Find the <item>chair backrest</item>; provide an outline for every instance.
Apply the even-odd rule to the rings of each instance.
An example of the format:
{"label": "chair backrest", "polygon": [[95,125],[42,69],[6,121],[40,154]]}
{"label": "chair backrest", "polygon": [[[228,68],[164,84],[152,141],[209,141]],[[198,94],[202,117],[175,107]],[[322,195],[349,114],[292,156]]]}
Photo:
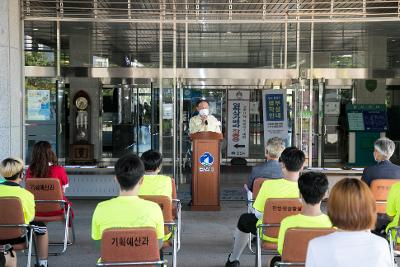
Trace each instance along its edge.
{"label": "chair backrest", "polygon": [[[274,198],[266,200],[263,216],[263,224],[280,224],[283,219],[291,215],[299,214],[302,209],[302,204],[300,198]],[[264,234],[270,237],[277,238],[279,231],[279,226],[275,226],[273,227],[269,227],[265,230]]]}
{"label": "chair backrest", "polygon": [[308,244],[310,240],[320,236],[326,235],[334,232],[336,230],[333,228],[290,228],[286,231],[282,255],[282,262],[305,262],[307,251]]}
{"label": "chair backrest", "polygon": [[103,263],[112,262],[151,262],[160,260],[160,256],[156,232],[154,228],[146,227],[141,228],[113,228],[105,230],[102,235],[101,246],[101,260]]}
{"label": "chair backrest", "polygon": [[163,213],[164,221],[164,222],[168,223],[169,222],[173,222],[172,211],[172,202],[170,198],[166,196],[156,195],[140,195],[139,197],[143,199],[151,201],[157,203],[161,208]]}
{"label": "chair backrest", "polygon": [[172,199],[177,199],[177,193],[175,179],[173,178],[171,178],[172,188]]}
{"label": "chair backrest", "polygon": [[386,203],[388,194],[392,185],[400,181],[397,179],[377,179],[372,181],[370,188],[373,195],[377,203],[376,202],[377,213],[381,213],[385,214],[386,212]]}
{"label": "chair backrest", "polygon": [[[31,192],[34,196],[35,200],[63,200],[63,194],[59,180],[55,178],[30,178],[26,180],[26,189]],[[42,203],[38,202],[36,205],[36,212],[46,212],[57,211],[61,209],[60,203]]]}
{"label": "chair backrest", "polygon": [[264,181],[268,179],[266,178],[256,178],[253,183],[253,199],[255,200],[259,192]]}
{"label": "chair backrest", "polygon": [[[0,225],[12,225],[25,224],[24,216],[21,201],[18,197],[0,197]],[[23,232],[22,228],[0,227],[0,240],[14,239],[22,236]]]}

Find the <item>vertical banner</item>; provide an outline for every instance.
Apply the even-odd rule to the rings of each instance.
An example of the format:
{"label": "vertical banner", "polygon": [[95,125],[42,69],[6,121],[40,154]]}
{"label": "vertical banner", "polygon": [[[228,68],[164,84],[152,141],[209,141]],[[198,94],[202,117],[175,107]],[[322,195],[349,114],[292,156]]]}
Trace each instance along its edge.
{"label": "vertical banner", "polygon": [[228,142],[227,151],[228,157],[248,157],[249,151],[249,121],[250,91],[246,90],[228,90],[228,123],[227,136]]}
{"label": "vertical banner", "polygon": [[264,142],[265,146],[269,138],[276,137],[280,137],[284,141],[287,146],[288,142],[288,130],[287,111],[286,94],[286,90],[263,90],[263,112],[264,134]]}

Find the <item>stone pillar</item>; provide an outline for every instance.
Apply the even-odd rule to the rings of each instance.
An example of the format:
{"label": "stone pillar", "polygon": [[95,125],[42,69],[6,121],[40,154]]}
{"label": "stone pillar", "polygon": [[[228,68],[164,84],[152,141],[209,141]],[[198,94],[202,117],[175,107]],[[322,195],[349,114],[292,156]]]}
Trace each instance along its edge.
{"label": "stone pillar", "polygon": [[20,10],[19,1],[11,0],[1,0],[0,3],[0,90],[0,159],[11,156],[23,157],[23,93],[22,56],[22,50]]}

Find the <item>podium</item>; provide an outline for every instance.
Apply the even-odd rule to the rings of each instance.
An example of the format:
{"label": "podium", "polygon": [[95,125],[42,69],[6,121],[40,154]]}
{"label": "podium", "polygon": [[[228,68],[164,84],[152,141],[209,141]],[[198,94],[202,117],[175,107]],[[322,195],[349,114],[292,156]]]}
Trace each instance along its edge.
{"label": "podium", "polygon": [[199,132],[191,135],[193,148],[192,167],[192,211],[220,211],[220,206],[219,198],[220,196],[220,142],[223,138],[222,134],[213,132]]}

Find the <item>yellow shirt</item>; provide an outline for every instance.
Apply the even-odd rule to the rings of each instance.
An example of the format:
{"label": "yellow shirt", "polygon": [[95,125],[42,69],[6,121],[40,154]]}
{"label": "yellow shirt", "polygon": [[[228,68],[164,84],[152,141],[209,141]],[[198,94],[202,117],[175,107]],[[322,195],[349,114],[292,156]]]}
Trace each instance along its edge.
{"label": "yellow shirt", "polygon": [[162,211],[158,204],[140,198],[136,196],[120,196],[109,200],[100,202],[95,209],[92,220],[92,239],[97,240],[101,239],[103,231],[110,228],[148,227],[156,228],[157,238],[161,240],[164,236],[164,223]]}
{"label": "yellow shirt", "polygon": [[[387,225],[386,232],[390,228],[398,225],[400,214],[400,181],[399,183],[395,183],[391,188],[388,195],[386,208],[386,212],[388,216],[393,217],[393,220]],[[400,237],[397,242],[400,243]]]}
{"label": "yellow shirt", "polygon": [[[271,180],[267,180],[263,183],[261,188],[253,205],[254,208],[261,213],[263,214],[266,200],[270,198],[299,198],[300,196],[297,182],[291,181],[284,179],[275,179]],[[277,239],[263,235],[263,240],[271,242],[277,242]],[[257,221],[257,226],[262,224],[262,218]]]}
{"label": "yellow shirt", "polygon": [[26,224],[30,223],[34,218],[35,214],[35,203],[33,194],[27,190],[23,188],[16,183],[15,183],[7,181],[1,184],[0,185],[0,197],[18,197],[21,201],[23,211],[24,215],[24,219]]}
{"label": "yellow shirt", "polygon": [[161,175],[144,175],[143,183],[140,186],[139,193],[140,197],[142,195],[156,195],[167,196],[172,199],[172,185],[171,178],[167,176]]}
{"label": "yellow shirt", "polygon": [[203,123],[202,122],[200,115],[196,115],[191,118],[189,124],[189,133],[191,134],[199,132],[208,131],[219,133],[221,133],[221,124],[214,116],[210,115],[208,115],[207,120],[207,125]]}
{"label": "yellow shirt", "polygon": [[286,218],[282,220],[280,227],[278,238],[278,249],[279,254],[282,254],[284,241],[286,232],[289,228],[294,228],[298,227],[305,228],[314,228],[312,227],[321,228],[331,228],[332,224],[328,216],[324,214],[317,216],[307,216],[300,214],[296,214],[298,215],[293,215]]}

